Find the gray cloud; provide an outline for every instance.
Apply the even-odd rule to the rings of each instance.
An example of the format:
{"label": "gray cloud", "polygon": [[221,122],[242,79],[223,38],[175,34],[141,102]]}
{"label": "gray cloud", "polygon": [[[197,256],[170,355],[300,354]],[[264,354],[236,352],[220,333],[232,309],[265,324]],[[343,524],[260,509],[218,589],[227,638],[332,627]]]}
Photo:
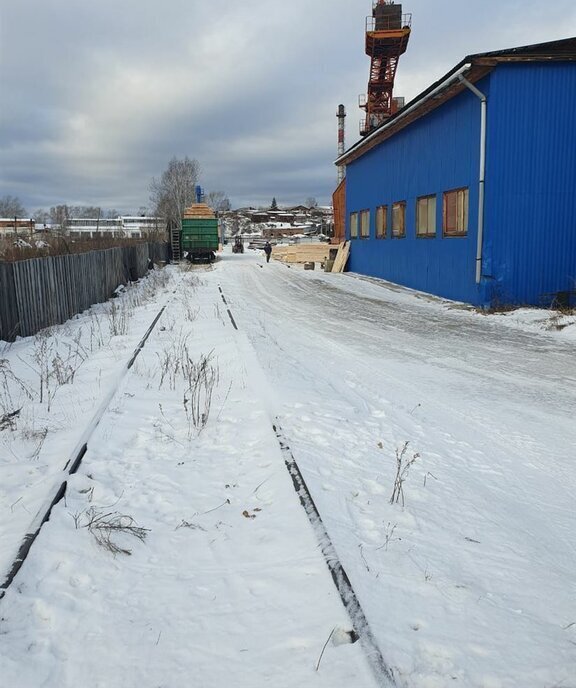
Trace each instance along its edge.
{"label": "gray cloud", "polygon": [[[224,190],[235,205],[269,203],[273,195],[282,203],[297,203],[312,195],[327,204],[335,184],[336,106],[341,102],[347,106],[347,144],[357,141],[360,112],[356,97],[366,89],[369,61],[364,52],[364,17],[371,12],[371,1],[332,0],[277,2],[257,1],[207,3],[196,0],[100,0],[97,4],[78,0],[4,0],[0,14],[0,117],[0,194],[18,195],[29,210],[61,203],[100,205],[130,211],[148,203],[150,178],[160,175],[172,155],[198,158],[206,190]],[[488,1],[464,6],[456,2],[415,0],[403,3],[404,12],[413,12],[413,29],[407,53],[399,61],[396,93],[411,99],[468,54],[554,39],[576,34],[576,12],[572,2]]]}

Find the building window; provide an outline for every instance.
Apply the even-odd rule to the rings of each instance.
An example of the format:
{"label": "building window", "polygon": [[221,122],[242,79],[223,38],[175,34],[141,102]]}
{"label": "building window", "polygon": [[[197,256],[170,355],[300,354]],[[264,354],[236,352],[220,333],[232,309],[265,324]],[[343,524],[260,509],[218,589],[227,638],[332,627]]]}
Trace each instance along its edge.
{"label": "building window", "polygon": [[467,234],[468,222],[468,188],[463,188],[456,190],[445,192],[443,196],[443,232],[445,236],[464,236]]}
{"label": "building window", "polygon": [[361,210],[360,213],[360,238],[369,238],[370,234],[370,210]]}
{"label": "building window", "polygon": [[350,215],[350,239],[358,239],[358,213],[353,211]]}
{"label": "building window", "polygon": [[376,209],[376,238],[381,239],[386,238],[387,230],[387,206],[378,206]]}
{"label": "building window", "polygon": [[406,202],[404,201],[392,203],[392,238],[401,238],[405,237],[406,231],[405,221],[406,207]]}
{"label": "building window", "polygon": [[430,195],[432,196],[418,197],[416,207],[416,235],[419,237],[434,237],[436,233],[436,195]]}

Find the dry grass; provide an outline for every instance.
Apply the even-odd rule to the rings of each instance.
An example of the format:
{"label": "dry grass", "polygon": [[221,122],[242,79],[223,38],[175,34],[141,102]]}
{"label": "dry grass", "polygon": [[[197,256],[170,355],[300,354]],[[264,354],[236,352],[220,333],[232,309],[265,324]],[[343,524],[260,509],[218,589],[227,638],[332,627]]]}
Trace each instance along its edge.
{"label": "dry grass", "polygon": [[87,528],[94,537],[97,544],[114,555],[119,554],[131,555],[131,550],[118,544],[114,538],[120,535],[126,535],[134,537],[143,543],[150,529],[139,527],[131,516],[114,512],[106,512],[92,507],[84,512],[73,515],[76,528],[82,527]]}
{"label": "dry grass", "polygon": [[212,351],[207,355],[201,355],[199,361],[195,362],[187,355],[183,362],[183,372],[187,387],[184,394],[183,401],[185,412],[188,420],[189,432],[189,438],[191,438],[193,426],[200,433],[207,423],[210,413],[213,394],[219,382],[219,367],[211,365]]}
{"label": "dry grass", "polygon": [[555,310],[551,315],[546,326],[546,330],[560,331],[569,326],[574,324],[573,316],[576,316],[576,309],[572,308],[563,308]]}
{"label": "dry grass", "polygon": [[[408,475],[410,468],[421,455],[415,452],[412,456],[407,455],[409,443],[407,440],[402,447],[396,448],[396,472],[393,490],[390,500],[390,504],[396,504],[400,502],[403,507],[405,505],[403,485]],[[379,448],[383,449],[383,443],[378,443]]]}
{"label": "dry grass", "polygon": [[572,316],[576,315],[576,307],[566,306],[568,307],[558,307],[554,308],[554,317],[567,316]]}
{"label": "dry grass", "polygon": [[16,418],[20,415],[21,409],[16,410],[11,412],[1,413],[0,411],[0,431],[7,429],[12,431],[16,429]]}
{"label": "dry grass", "polygon": [[[5,421],[7,426],[12,424],[7,421],[17,415],[15,407],[20,405],[20,396],[24,395],[27,399],[32,399],[32,393],[25,382],[12,371],[9,360],[0,358],[0,415]],[[18,399],[16,402],[13,395],[18,393]]]}

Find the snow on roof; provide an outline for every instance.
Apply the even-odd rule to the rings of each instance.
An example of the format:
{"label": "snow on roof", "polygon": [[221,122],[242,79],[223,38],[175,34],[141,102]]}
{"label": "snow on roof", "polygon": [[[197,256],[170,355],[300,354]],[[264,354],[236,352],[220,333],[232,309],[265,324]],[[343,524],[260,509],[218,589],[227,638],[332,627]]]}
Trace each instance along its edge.
{"label": "snow on roof", "polygon": [[[25,218],[17,217],[16,220],[19,223],[25,222],[27,223],[34,222],[33,218]],[[9,217],[7,218],[0,218],[0,222],[14,222],[15,217]]]}

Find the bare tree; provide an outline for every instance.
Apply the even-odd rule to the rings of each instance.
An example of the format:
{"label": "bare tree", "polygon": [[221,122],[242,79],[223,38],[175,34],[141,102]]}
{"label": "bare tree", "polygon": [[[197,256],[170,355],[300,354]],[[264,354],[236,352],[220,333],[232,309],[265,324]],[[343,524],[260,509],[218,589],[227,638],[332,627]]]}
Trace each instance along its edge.
{"label": "bare tree", "polygon": [[52,223],[58,225],[61,230],[64,231],[66,230],[68,225],[68,221],[71,216],[70,208],[66,205],[59,205],[50,208],[50,219]]}
{"label": "bare tree", "polygon": [[37,224],[46,224],[50,222],[50,216],[49,212],[44,209],[40,208],[35,211],[32,217]]}
{"label": "bare tree", "polygon": [[315,208],[319,205],[315,197],[308,197],[305,202],[305,204],[309,209]]}
{"label": "bare tree", "polygon": [[220,191],[210,191],[206,196],[206,203],[212,208],[216,211],[229,211],[231,208],[231,204],[229,199],[224,192]]}
{"label": "bare tree", "polygon": [[0,217],[9,218],[17,217],[22,218],[26,216],[26,211],[19,199],[17,197],[10,195],[5,195],[0,198]]}
{"label": "bare tree", "polygon": [[69,217],[88,219],[93,219],[103,217],[103,212],[101,207],[91,206],[72,206],[68,208],[69,212]]}
{"label": "bare tree", "polygon": [[174,157],[170,161],[168,167],[162,174],[160,179],[153,179],[150,185],[150,199],[155,209],[156,216],[165,218],[169,226],[179,226],[185,209],[195,200],[195,187],[199,180],[200,168],[198,161],[186,156],[182,161]]}

